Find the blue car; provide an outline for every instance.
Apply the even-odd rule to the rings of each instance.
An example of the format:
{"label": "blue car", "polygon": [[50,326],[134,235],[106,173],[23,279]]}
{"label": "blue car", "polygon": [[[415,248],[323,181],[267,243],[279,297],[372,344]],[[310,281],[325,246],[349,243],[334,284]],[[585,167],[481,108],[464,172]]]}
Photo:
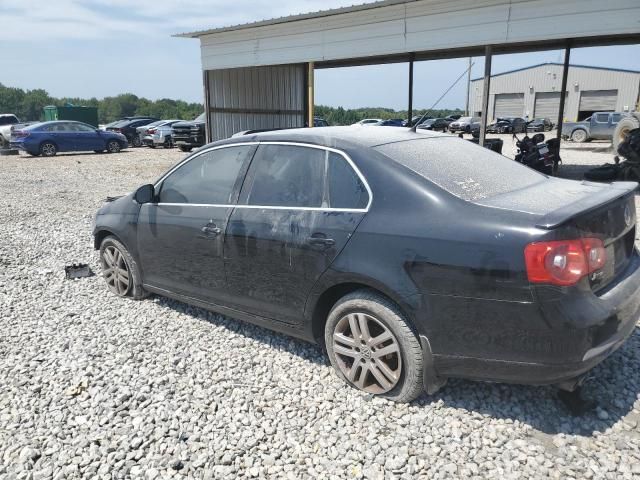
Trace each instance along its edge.
{"label": "blue car", "polygon": [[19,149],[35,156],[43,155],[47,157],[54,156],[57,152],[88,151],[116,153],[128,146],[128,142],[125,136],[116,132],[103,131],[85,123],[74,121],[48,121],[29,126],[21,129],[12,131],[10,144],[12,148]]}

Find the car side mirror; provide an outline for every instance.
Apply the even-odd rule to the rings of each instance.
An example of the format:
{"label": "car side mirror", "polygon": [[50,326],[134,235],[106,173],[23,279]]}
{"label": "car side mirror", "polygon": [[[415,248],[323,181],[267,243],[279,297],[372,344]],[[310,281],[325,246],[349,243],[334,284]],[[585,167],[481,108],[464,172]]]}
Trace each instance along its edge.
{"label": "car side mirror", "polygon": [[153,201],[155,195],[154,186],[151,184],[147,184],[138,188],[135,193],[134,196],[135,201],[140,204],[144,204]]}

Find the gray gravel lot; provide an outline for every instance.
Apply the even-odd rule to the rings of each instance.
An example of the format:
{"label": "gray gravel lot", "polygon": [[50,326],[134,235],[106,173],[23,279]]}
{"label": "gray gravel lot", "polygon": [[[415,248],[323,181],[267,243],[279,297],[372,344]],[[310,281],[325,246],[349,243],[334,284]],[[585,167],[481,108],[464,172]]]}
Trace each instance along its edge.
{"label": "gray gravel lot", "polygon": [[[55,478],[236,478],[241,477],[316,478],[640,478],[640,335],[637,329],[625,346],[595,369],[583,393],[599,407],[582,417],[572,417],[551,388],[487,384],[454,379],[437,394],[404,406],[364,396],[347,387],[335,376],[318,347],[157,296],[137,303],[110,295],[99,276],[71,281],[64,279],[64,264],[86,261],[99,274],[98,258],[90,235],[93,215],[107,195],[121,194],[155,178],[184,156],[177,150],[134,149],[115,155],[63,154],[54,158],[0,157],[0,308],[2,327],[0,338],[0,478],[34,479]],[[594,143],[571,148],[561,172],[579,177],[580,163],[611,161],[611,154],[592,150],[603,146]]]}

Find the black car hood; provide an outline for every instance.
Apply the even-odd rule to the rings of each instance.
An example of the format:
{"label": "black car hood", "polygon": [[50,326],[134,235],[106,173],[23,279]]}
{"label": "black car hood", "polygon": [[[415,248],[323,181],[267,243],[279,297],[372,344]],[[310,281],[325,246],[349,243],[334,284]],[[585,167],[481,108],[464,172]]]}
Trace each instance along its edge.
{"label": "black car hood", "polygon": [[115,196],[107,197],[106,202],[98,211],[96,215],[113,214],[118,214],[131,213],[139,208],[139,204],[133,200],[134,194],[133,192],[123,196]]}

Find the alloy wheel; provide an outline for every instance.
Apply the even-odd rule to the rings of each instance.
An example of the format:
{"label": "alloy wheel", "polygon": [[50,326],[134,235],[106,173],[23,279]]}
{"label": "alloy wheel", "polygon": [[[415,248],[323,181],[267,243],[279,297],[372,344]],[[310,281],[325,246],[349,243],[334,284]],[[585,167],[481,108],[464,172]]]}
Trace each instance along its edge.
{"label": "alloy wheel", "polygon": [[120,151],[120,147],[119,143],[115,141],[111,141],[108,145],[108,151],[111,153],[117,153]]}
{"label": "alloy wheel", "polygon": [[391,331],[380,321],[367,313],[349,313],[338,321],[333,333],[333,353],[337,366],[351,384],[363,391],[374,394],[381,394],[392,390],[400,381],[402,366],[399,343]]}
{"label": "alloy wheel", "polygon": [[56,146],[51,143],[44,143],[41,148],[41,152],[43,156],[52,156],[56,154]]}
{"label": "alloy wheel", "polygon": [[104,250],[102,258],[103,275],[109,289],[114,293],[121,296],[125,296],[129,290],[130,284],[130,274],[124,258],[121,252],[115,246],[109,245]]}

